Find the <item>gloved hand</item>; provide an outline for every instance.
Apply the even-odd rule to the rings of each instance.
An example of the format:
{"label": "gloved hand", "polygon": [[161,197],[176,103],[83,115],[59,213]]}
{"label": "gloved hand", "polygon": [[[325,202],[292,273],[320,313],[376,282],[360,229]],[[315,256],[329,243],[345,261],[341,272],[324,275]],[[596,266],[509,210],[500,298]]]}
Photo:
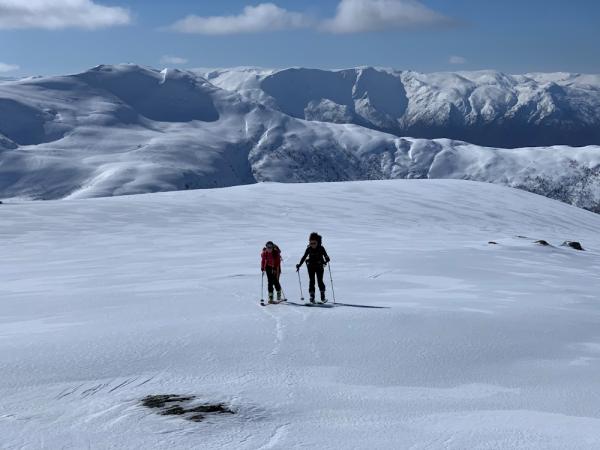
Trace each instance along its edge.
{"label": "gloved hand", "polygon": [[296,267],[296,271],[298,272],[301,266],[299,265],[301,264],[297,264]]}

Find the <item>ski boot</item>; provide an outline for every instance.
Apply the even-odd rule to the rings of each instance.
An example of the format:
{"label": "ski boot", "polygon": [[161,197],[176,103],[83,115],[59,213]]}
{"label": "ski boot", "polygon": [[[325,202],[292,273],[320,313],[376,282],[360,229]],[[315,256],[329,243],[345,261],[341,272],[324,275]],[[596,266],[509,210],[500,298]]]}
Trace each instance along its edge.
{"label": "ski boot", "polygon": [[273,304],[277,303],[274,299],[274,295],[271,291],[268,296],[269,300],[268,301],[269,304]]}
{"label": "ski boot", "polygon": [[326,298],[325,291],[321,291],[320,294],[320,302],[324,304],[327,303],[328,300]]}
{"label": "ski boot", "polygon": [[282,291],[277,291],[277,296],[276,298],[278,303],[284,301],[282,294]]}
{"label": "ski boot", "polygon": [[316,303],[315,300],[315,294],[314,292],[310,292],[310,302],[311,304],[315,304]]}

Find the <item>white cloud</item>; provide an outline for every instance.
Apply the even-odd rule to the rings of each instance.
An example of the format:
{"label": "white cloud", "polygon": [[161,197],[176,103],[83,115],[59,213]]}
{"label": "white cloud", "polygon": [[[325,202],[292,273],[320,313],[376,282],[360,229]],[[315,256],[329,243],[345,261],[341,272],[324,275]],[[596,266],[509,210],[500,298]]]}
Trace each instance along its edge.
{"label": "white cloud", "polygon": [[460,65],[465,64],[467,63],[467,59],[463,57],[459,56],[451,56],[449,59],[449,63],[455,65]]}
{"label": "white cloud", "polygon": [[161,57],[160,63],[162,64],[173,65],[179,65],[186,64],[188,63],[188,59],[176,56],[172,56],[166,55]]}
{"label": "white cloud", "polygon": [[302,13],[292,12],[270,3],[265,3],[255,6],[246,6],[241,14],[230,16],[220,16],[204,17],[191,15],[173,24],[169,29],[184,33],[193,33],[209,35],[219,35],[266,32],[307,27],[311,24],[310,18]]}
{"label": "white cloud", "polygon": [[100,5],[91,0],[0,0],[0,29],[14,29],[37,28],[52,30],[70,28],[95,29],[128,24],[131,20],[130,13],[126,9],[119,7],[111,7]]}
{"label": "white cloud", "polygon": [[452,23],[452,19],[432,10],[416,0],[341,0],[337,8],[337,12],[334,18],[323,22],[321,29],[333,33],[354,33],[378,31],[389,29],[402,29],[441,25],[446,25]]}
{"label": "white cloud", "polygon": [[0,73],[3,73],[15,71],[19,70],[21,68],[17,65],[12,64],[8,64],[0,62]]}

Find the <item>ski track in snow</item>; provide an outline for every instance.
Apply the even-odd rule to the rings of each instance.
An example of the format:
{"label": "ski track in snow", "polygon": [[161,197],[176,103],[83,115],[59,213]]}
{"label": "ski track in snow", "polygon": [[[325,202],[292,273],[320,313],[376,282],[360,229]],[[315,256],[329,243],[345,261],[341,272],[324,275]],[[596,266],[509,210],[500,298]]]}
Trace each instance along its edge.
{"label": "ski track in snow", "polygon": [[[596,449],[600,447],[600,306],[598,299],[600,260],[600,216],[538,196],[489,184],[454,181],[399,181],[303,185],[263,184],[226,189],[85,200],[18,204],[2,210],[0,229],[3,244],[0,328],[0,447],[8,449],[200,448],[257,449],[303,448],[512,449]],[[301,306],[293,263],[302,255],[310,231],[321,231],[330,254],[338,303],[327,308]],[[229,403],[238,414],[210,417],[200,424],[158,414],[139,404],[149,394],[196,395],[198,401]],[[259,251],[269,238],[281,245],[285,262],[282,280],[290,304],[259,306]],[[559,245],[566,239],[580,240],[587,250],[581,253]],[[547,239],[553,247],[536,246],[534,239]],[[302,270],[304,290],[308,283]]]}
{"label": "ski track in snow", "polygon": [[281,441],[287,433],[287,429],[289,428],[289,424],[285,424],[277,427],[274,432],[271,436],[266,444],[260,447],[260,449],[272,449],[277,448]]}
{"label": "ski track in snow", "polygon": [[[284,338],[284,326],[281,319],[278,315],[274,314],[267,309],[265,309],[265,313],[273,319],[275,323],[275,329],[274,333],[275,337],[273,350],[271,352],[271,356],[275,356],[279,353],[282,342]],[[270,307],[272,305],[268,305],[264,308]]]}

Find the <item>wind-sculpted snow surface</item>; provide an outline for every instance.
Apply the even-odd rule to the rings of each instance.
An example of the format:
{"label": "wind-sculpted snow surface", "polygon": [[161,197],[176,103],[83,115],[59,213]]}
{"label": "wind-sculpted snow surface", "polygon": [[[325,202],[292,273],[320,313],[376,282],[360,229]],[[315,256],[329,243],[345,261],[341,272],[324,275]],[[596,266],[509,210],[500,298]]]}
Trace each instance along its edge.
{"label": "wind-sculpted snow surface", "polygon": [[[157,71],[132,65],[98,67],[79,75],[21,80],[0,84],[0,198],[51,199],[93,197],[228,186],[266,181],[287,182],[306,182],[412,178],[453,178],[492,182],[525,189],[595,211],[600,211],[600,146],[579,148],[563,147],[504,149],[478,146],[448,139],[431,140],[401,137],[370,129],[364,119],[360,125],[297,119],[306,101],[311,104],[311,114],[328,114],[332,122],[343,122],[359,109],[380,116],[401,118],[411,106],[411,100],[396,102],[395,97],[408,95],[403,82],[386,72],[365,69],[356,80],[356,72],[333,72],[311,71],[310,77],[293,70],[295,88],[289,90],[284,112],[268,97],[251,87],[273,82],[276,73],[253,70],[205,74],[218,84],[244,86],[239,92],[220,88],[193,73],[174,70]],[[269,88],[282,97],[287,92],[275,83]],[[349,104],[355,94],[364,100],[358,108]],[[306,90],[322,100],[315,103]],[[382,90],[374,93],[371,85],[381,86]]]}
{"label": "wind-sculpted snow surface", "polygon": [[[400,180],[369,182],[312,184],[262,184],[221,189],[67,201],[31,202],[0,206],[2,238],[0,344],[0,440],[2,449],[333,449],[426,449],[597,450],[600,446],[600,244],[598,215],[525,192],[488,184],[449,180]],[[337,306],[322,308],[301,307],[294,265],[304,252],[309,232],[320,231],[331,259]],[[281,281],[291,303],[260,307],[260,248],[270,238],[282,248],[284,261]],[[209,414],[199,423],[184,412],[212,403],[236,414]],[[180,398],[162,409],[145,407],[149,398]],[[559,246],[565,240],[580,240],[586,252]],[[541,238],[553,246],[536,245]]]}
{"label": "wind-sculpted snow surface", "polygon": [[277,71],[238,69],[210,71],[198,71],[215,84],[261,101],[295,117],[335,123],[352,123],[402,136],[412,136],[422,138],[450,138],[487,146],[512,148],[530,146],[565,145],[578,146],[600,144],[600,75],[562,74],[543,74],[509,75],[493,71],[421,74],[416,72],[368,68],[333,71],[300,68]]}

